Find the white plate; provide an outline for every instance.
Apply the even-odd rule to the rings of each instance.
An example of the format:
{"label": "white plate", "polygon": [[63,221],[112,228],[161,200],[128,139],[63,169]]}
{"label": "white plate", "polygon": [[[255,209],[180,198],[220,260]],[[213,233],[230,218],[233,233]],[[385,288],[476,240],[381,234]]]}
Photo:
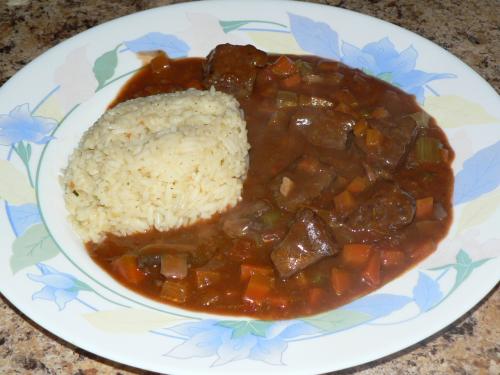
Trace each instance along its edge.
{"label": "white plate", "polygon": [[[373,18],[336,8],[289,1],[212,1],[180,4],[139,13],[110,22],[73,37],[37,58],[3,86],[0,92],[0,196],[3,200],[0,215],[0,291],[28,317],[61,338],[98,355],[139,368],[172,373],[297,373],[326,372],[365,363],[412,345],[448,325],[475,305],[499,281],[500,163],[500,99],[492,88],[467,66],[436,45],[408,31]],[[241,44],[251,43],[267,51],[318,55],[338,59],[387,80],[416,95],[424,108],[433,115],[444,129],[457,154],[453,166],[456,175],[454,223],[447,237],[440,245],[438,251],[411,271],[372,294],[331,312],[308,318],[288,321],[262,322],[187,312],[147,300],[119,285],[91,261],[66,221],[61,189],[57,180],[71,150],[77,143],[83,131],[96,120],[127,79],[142,63],[135,51],[163,49],[172,57],[205,56],[215,45],[226,42]]]}

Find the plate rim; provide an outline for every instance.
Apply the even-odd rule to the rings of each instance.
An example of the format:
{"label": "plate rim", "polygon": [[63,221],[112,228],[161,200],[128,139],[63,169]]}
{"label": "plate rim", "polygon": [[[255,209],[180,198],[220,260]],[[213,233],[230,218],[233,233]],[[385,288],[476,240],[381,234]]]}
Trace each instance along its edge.
{"label": "plate rim", "polygon": [[[17,72],[2,85],[0,92],[8,91],[11,85],[14,85],[17,78],[21,76],[45,59],[50,58],[50,55],[57,50],[62,50],[76,41],[80,38],[85,38],[88,34],[96,32],[105,27],[120,20],[136,17],[140,14],[143,16],[147,13],[153,13],[164,10],[166,8],[170,9],[174,7],[183,8],[189,8],[196,2],[188,2],[186,3],[178,3],[141,11],[111,20],[91,28],[65,40],[41,54]],[[458,63],[475,75],[475,80],[479,79],[480,82],[496,94],[492,86],[474,70],[453,54],[429,40],[413,32],[399,26],[375,17],[353,11],[326,5],[302,2],[294,2],[287,0],[273,0],[272,2],[290,5],[294,3],[309,7],[319,8],[331,11],[339,11],[370,18],[377,22],[381,22],[410,34],[412,38],[416,37],[435,47],[439,48],[441,53],[445,52],[448,56],[453,58]],[[362,361],[349,367],[372,362],[372,361],[384,358],[403,349],[408,348],[425,339],[431,337],[437,333],[453,324],[462,316],[468,313],[471,309],[482,301],[495,286],[499,282],[492,277],[493,286],[485,287],[483,283],[483,290],[479,299],[470,300],[463,312],[456,313],[452,321],[444,327],[437,323],[438,329],[429,327],[426,331],[431,331],[431,333],[421,333],[412,343],[403,345],[398,349],[392,350],[381,356],[376,354],[370,359]],[[122,363],[132,367],[141,368],[127,362],[123,362],[123,358],[117,358],[111,357],[108,353],[104,356],[81,344],[67,339],[67,334],[59,332],[55,327],[46,328],[46,325],[39,321],[40,316],[36,317],[23,310],[19,305],[14,302],[16,299],[15,293],[11,296],[8,290],[6,291],[4,286],[0,285],[1,291],[11,304],[27,318],[33,321],[43,329],[48,331],[62,340],[85,350],[96,355],[101,358],[108,358],[118,363]],[[205,1],[207,2],[222,3],[229,3],[229,1],[221,0]],[[269,3],[264,1],[258,1],[257,3]],[[238,3],[233,1],[234,4]]]}

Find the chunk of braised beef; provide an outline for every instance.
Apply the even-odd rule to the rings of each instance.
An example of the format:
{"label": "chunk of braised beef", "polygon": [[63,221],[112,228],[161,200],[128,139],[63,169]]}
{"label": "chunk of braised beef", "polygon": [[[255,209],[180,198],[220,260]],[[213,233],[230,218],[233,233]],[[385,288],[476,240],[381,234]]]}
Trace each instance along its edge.
{"label": "chunk of braised beef", "polygon": [[222,228],[226,235],[232,238],[237,238],[250,236],[255,233],[263,230],[265,226],[261,219],[264,214],[272,209],[271,205],[263,201],[258,201],[254,202],[241,204],[236,207],[224,218]]}
{"label": "chunk of braised beef", "polygon": [[294,212],[300,207],[312,201],[315,197],[319,196],[326,187],[328,187],[335,177],[335,173],[332,168],[322,163],[314,157],[305,155],[287,169],[275,177],[270,186],[276,203],[282,208],[290,212]]}
{"label": "chunk of braised beef", "polygon": [[290,125],[302,133],[310,143],[316,146],[340,150],[344,150],[347,144],[348,136],[352,129],[355,123],[354,119],[351,115],[333,110],[328,108],[312,107],[301,107],[291,116]]}
{"label": "chunk of braised beef", "polygon": [[283,241],[277,245],[271,254],[271,258],[274,265],[281,277],[286,278],[291,276],[325,257],[333,255],[338,252],[338,248],[323,221],[310,209],[303,209],[298,213],[296,218]]}
{"label": "chunk of braised beef", "polygon": [[415,199],[409,194],[392,182],[383,181],[375,185],[372,190],[374,192],[372,196],[358,206],[347,218],[347,224],[353,231],[360,232],[371,233],[380,236],[402,228],[408,225],[413,221],[415,214]]}
{"label": "chunk of braised beef", "polygon": [[356,137],[356,143],[359,148],[364,151],[367,157],[367,162],[376,169],[380,168],[392,170],[396,168],[405,158],[414,140],[417,133],[416,122],[407,116],[395,121],[388,119],[383,119],[379,120],[371,119],[368,122],[370,128],[380,132],[382,138],[379,145],[374,146],[369,144],[366,137]]}
{"label": "chunk of braised beef", "polygon": [[204,83],[207,88],[213,86],[218,90],[240,97],[247,97],[252,93],[253,87],[257,74],[258,67],[264,66],[267,62],[267,54],[251,45],[240,46],[228,44],[218,45],[208,56],[204,67]]}

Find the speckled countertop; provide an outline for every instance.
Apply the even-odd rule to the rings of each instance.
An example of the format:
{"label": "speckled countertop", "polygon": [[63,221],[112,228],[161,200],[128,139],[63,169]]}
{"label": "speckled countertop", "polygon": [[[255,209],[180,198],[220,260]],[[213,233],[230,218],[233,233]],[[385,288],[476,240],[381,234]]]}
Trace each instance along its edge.
{"label": "speckled countertop", "polygon": [[[413,31],[435,42],[457,56],[474,69],[500,93],[500,0],[403,0],[399,1],[379,0],[313,0],[313,2],[337,6],[378,17]],[[0,0],[0,85],[21,68],[43,52],[65,39],[96,25],[117,17],[145,9],[182,1],[156,0],[94,0],[90,1],[66,0]],[[391,356],[371,363],[340,372],[344,374],[500,374],[500,292],[497,286],[476,308],[448,327],[423,342]],[[0,301],[0,374],[145,374],[146,372],[121,365],[101,358],[77,348],[57,338],[32,322],[1,296]]]}

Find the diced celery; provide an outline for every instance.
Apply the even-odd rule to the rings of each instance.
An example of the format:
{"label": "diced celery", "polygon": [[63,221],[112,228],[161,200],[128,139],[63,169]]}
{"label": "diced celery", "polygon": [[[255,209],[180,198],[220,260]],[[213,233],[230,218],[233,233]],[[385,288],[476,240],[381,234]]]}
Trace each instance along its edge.
{"label": "diced celery", "polygon": [[441,144],[439,140],[435,138],[424,136],[417,138],[416,145],[416,157],[417,161],[422,162],[438,163],[442,161],[441,150]]}
{"label": "diced celery", "polygon": [[281,90],[277,92],[276,103],[277,107],[279,108],[296,107],[298,103],[298,98],[297,94],[293,92]]}

